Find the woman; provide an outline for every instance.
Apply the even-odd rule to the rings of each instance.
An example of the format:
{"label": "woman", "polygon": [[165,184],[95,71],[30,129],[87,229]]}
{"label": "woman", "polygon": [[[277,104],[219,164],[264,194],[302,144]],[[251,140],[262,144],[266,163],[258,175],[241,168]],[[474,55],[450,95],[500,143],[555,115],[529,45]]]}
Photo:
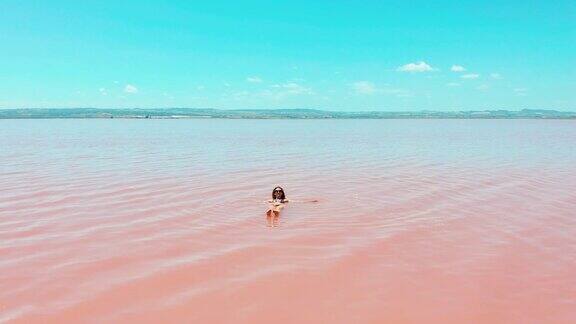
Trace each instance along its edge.
{"label": "woman", "polygon": [[271,199],[266,202],[270,203],[270,205],[269,209],[266,214],[270,218],[273,214],[275,217],[279,216],[280,211],[285,207],[285,203],[289,202],[289,201],[286,197],[284,190],[279,186],[278,186],[273,189],[272,194],[272,199]]}
{"label": "woman", "polygon": [[284,208],[286,203],[291,202],[317,202],[317,200],[298,201],[292,200],[287,199],[284,191],[282,187],[278,186],[273,189],[272,194],[272,199],[266,201],[270,204],[269,210],[266,213],[269,218],[273,216],[276,220],[279,215],[280,211]]}

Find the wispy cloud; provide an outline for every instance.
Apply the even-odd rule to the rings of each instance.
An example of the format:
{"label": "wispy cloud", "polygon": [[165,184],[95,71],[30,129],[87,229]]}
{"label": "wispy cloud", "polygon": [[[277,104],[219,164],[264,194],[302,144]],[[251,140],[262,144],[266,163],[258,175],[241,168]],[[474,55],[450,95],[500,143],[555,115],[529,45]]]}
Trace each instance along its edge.
{"label": "wispy cloud", "polygon": [[513,89],[514,93],[518,96],[526,96],[527,92],[528,89],[524,88],[517,88]]}
{"label": "wispy cloud", "polygon": [[466,68],[460,65],[452,65],[451,69],[450,70],[454,72],[462,72],[466,71]]}
{"label": "wispy cloud", "polygon": [[438,69],[434,68],[425,62],[423,61],[418,61],[420,62],[406,64],[397,68],[397,71],[414,73],[427,72],[434,71]]}
{"label": "wispy cloud", "polygon": [[356,93],[366,95],[372,94],[376,92],[376,88],[374,84],[372,82],[366,81],[357,81],[352,84],[352,87]]}
{"label": "wispy cloud", "polygon": [[99,88],[99,91],[101,95],[106,96],[108,95],[107,89],[103,88]]}
{"label": "wispy cloud", "polygon": [[461,76],[461,78],[466,79],[476,79],[480,77],[480,76],[481,75],[472,73],[470,74],[465,74]]}
{"label": "wispy cloud", "polygon": [[244,90],[235,92],[230,95],[231,98],[236,101],[249,102],[257,102],[263,100],[281,101],[289,97],[303,95],[315,95],[314,91],[310,88],[295,82],[290,81],[285,83],[269,85],[269,87],[255,91],[248,91]]}
{"label": "wispy cloud", "polygon": [[446,86],[451,87],[456,87],[460,86],[460,83],[454,82],[449,82],[451,83],[447,83]]}
{"label": "wispy cloud", "polygon": [[263,81],[260,77],[256,76],[250,76],[246,78],[246,81],[252,83],[262,83]]}
{"label": "wispy cloud", "polygon": [[409,90],[404,89],[392,87],[388,84],[384,84],[380,86],[375,85],[373,82],[367,81],[358,81],[351,84],[351,87],[354,92],[359,95],[371,95],[375,94],[394,95],[398,97],[412,97],[413,95]]}
{"label": "wispy cloud", "polygon": [[476,89],[481,91],[485,91],[489,89],[490,88],[489,85],[485,84],[482,84],[478,86],[477,85]]}
{"label": "wispy cloud", "polygon": [[311,94],[313,93],[311,89],[303,86],[295,82],[285,82],[287,83],[279,84],[275,84],[271,86],[272,88],[280,90],[286,94]]}
{"label": "wispy cloud", "polygon": [[498,73],[491,73],[490,76],[493,79],[500,79],[503,77]]}
{"label": "wispy cloud", "polygon": [[136,86],[129,84],[127,84],[124,88],[124,92],[134,94],[139,92],[139,90]]}

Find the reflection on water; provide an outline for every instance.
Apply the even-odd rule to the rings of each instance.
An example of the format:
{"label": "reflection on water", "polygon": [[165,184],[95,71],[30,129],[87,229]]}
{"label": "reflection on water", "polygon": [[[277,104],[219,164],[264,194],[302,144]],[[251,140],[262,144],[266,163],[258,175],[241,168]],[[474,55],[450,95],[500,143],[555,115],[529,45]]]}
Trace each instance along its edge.
{"label": "reflection on water", "polygon": [[[2,120],[0,130],[0,322],[159,322],[262,323],[267,322],[330,323],[471,323],[574,323],[576,298],[576,220],[573,212],[576,207],[576,128],[572,121],[524,120],[328,120]],[[266,217],[263,202],[277,184],[282,184],[291,199],[320,199],[318,204],[288,204],[278,218]],[[281,145],[267,135],[279,129],[284,136]]]}
{"label": "reflection on water", "polygon": [[272,210],[268,210],[266,214],[266,216],[267,226],[272,227],[276,227],[279,225],[280,217],[280,213],[278,212],[273,212]]}

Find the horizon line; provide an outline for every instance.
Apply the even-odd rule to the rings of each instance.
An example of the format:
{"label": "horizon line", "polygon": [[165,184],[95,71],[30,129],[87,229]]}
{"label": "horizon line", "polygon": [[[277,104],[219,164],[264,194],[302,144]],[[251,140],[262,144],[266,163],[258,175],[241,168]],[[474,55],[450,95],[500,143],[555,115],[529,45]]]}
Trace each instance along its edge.
{"label": "horizon line", "polygon": [[323,112],[346,113],[409,113],[432,112],[448,113],[465,112],[491,112],[504,111],[511,112],[534,111],[541,111],[567,113],[576,113],[576,109],[572,110],[564,110],[537,108],[515,108],[509,109],[499,108],[495,108],[455,110],[435,110],[431,109],[411,110],[335,110],[316,108],[230,108],[190,107],[151,107],[147,108],[141,107],[26,107],[10,108],[0,107],[0,111],[27,110],[65,110],[80,109],[103,110],[167,110],[171,109],[194,110],[236,111],[316,111]]}

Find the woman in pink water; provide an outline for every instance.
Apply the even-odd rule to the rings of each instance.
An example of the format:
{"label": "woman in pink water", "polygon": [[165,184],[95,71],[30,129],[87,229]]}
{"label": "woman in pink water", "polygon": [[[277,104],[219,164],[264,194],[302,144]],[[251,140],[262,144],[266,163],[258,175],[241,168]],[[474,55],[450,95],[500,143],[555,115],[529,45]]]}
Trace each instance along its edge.
{"label": "woman in pink water", "polygon": [[319,202],[316,199],[312,200],[291,200],[286,198],[286,195],[282,187],[278,186],[273,189],[272,194],[272,199],[265,201],[270,204],[268,211],[266,212],[269,223],[273,225],[277,223],[279,217],[280,211],[284,208],[286,203],[291,202]]}

